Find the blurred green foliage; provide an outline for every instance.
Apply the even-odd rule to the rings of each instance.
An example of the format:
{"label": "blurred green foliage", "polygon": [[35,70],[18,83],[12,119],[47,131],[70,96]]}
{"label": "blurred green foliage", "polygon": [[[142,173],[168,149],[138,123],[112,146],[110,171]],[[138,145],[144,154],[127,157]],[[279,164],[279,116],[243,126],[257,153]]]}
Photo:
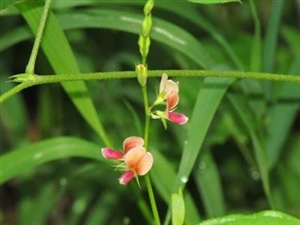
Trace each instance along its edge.
{"label": "blurred green foliage", "polygon": [[[186,214],[185,224],[196,224],[202,219],[239,213],[252,213],[268,209],[275,209],[300,218],[300,89],[299,84],[249,80],[230,80],[187,78],[174,79],[180,82],[180,105],[178,110],[185,113],[193,120],[182,128],[171,124],[166,131],[159,120],[151,121],[149,150],[155,155],[155,164],[151,175],[157,195],[160,216],[164,219],[171,199],[171,193],[178,193],[173,186],[178,177],[183,179]],[[147,198],[144,186],[140,191],[134,182],[128,186],[119,186],[117,179],[119,175],[100,155],[100,149],[105,146],[98,123],[103,126],[115,148],[121,149],[122,140],[131,135],[143,136],[143,105],[141,91],[136,79],[120,80],[94,81],[83,84],[89,94],[82,97],[91,102],[88,107],[78,100],[76,108],[70,99],[77,101],[67,88],[57,84],[32,87],[13,97],[1,105],[0,129],[1,135],[1,210],[0,221],[4,224],[68,224],[143,224],[151,219]],[[213,5],[198,5],[183,1],[170,1],[156,0],[153,12],[154,27],[151,36],[152,42],[148,60],[148,69],[194,69],[256,71],[300,75],[300,25],[299,2],[279,0],[274,1],[262,0],[253,1],[254,9],[250,2]],[[48,31],[38,57],[35,70],[37,74],[108,71],[134,70],[140,59],[137,42],[144,1],[63,1],[53,0],[50,25],[57,29]],[[31,50],[34,36],[28,24],[32,24],[25,14],[40,8],[38,4],[22,2],[1,10],[0,52],[0,85],[2,94],[15,85],[6,81],[9,76],[24,72]],[[159,87],[159,78],[148,79],[149,98],[154,100]],[[189,175],[181,178],[179,170]],[[68,43],[71,49],[60,49]],[[96,115],[91,116],[92,112],[90,107],[94,107]],[[61,38],[56,35],[59,30],[63,31]],[[1,1],[1,6],[6,7],[8,2]],[[256,18],[260,26],[254,23]]]}

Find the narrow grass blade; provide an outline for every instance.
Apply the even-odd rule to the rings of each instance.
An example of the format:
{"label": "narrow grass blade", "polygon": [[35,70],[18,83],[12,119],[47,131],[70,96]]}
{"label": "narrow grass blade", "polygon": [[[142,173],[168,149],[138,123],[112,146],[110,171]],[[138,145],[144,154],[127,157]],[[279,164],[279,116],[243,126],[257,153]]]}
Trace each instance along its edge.
{"label": "narrow grass blade", "polygon": [[210,78],[205,80],[203,86],[200,90],[197,98],[192,117],[189,123],[189,136],[183,151],[183,155],[180,164],[179,170],[174,188],[174,190],[178,189],[182,183],[182,179],[184,178],[188,179],[193,168],[208,130],[211,122],[217,110],[219,105],[229,86],[233,83],[234,79],[222,79]]}
{"label": "narrow grass blade", "polygon": [[34,168],[42,164],[55,160],[71,157],[78,157],[91,159],[100,161],[103,160],[99,151],[99,146],[93,143],[82,140],[82,139],[70,137],[62,137],[58,138],[55,138],[39,142],[10,152],[1,156],[1,171],[0,184],[5,182],[10,179],[11,179],[20,174],[28,169]]}
{"label": "narrow grass blade", "polygon": [[[41,45],[51,65],[56,73],[79,73],[79,69],[69,44],[54,14],[50,12],[47,21],[47,25],[44,32]],[[81,114],[92,128],[97,132],[107,146],[110,146],[111,144],[99,120],[98,116],[85,84],[81,80],[76,82],[68,82],[62,84],[64,88]],[[42,12],[43,8],[42,2],[30,1],[25,1],[16,5],[18,9],[22,14],[33,31],[36,32]]]}
{"label": "narrow grass blade", "polygon": [[271,12],[269,18],[266,34],[263,45],[264,45],[263,50],[263,64],[262,66],[263,72],[272,72],[274,67],[276,51],[277,46],[278,32],[279,25],[283,8],[284,2],[286,1],[282,0],[275,0],[277,1],[272,1],[272,5]]}
{"label": "narrow grass blade", "polygon": [[[173,192],[173,188],[171,184],[175,183],[176,175],[174,168],[172,170],[172,166],[168,160],[162,155],[157,151],[152,151],[153,155],[154,155],[155,163],[151,171],[151,178],[157,189],[159,193],[168,206],[169,205],[170,205],[171,200],[171,196]],[[193,224],[197,223],[200,219],[200,217],[197,210],[197,206],[196,206],[192,197],[189,192],[190,191],[185,191],[185,205],[186,211],[185,220],[186,224]]]}
{"label": "narrow grass blade", "polygon": [[[284,144],[286,143],[289,136],[294,122],[297,116],[297,112],[299,111],[300,107],[300,85],[291,83],[282,83],[279,89],[278,94],[277,100],[274,105],[270,111],[269,121],[267,130],[269,131],[267,133],[266,148],[269,162],[271,167],[275,165],[284,149]],[[291,74],[300,75],[300,54],[292,64],[289,73]]]}
{"label": "narrow grass blade", "polygon": [[262,57],[262,47],[261,30],[261,26],[256,8],[255,4],[253,0],[250,0],[250,5],[252,14],[254,21],[255,26],[255,30],[253,38],[253,42],[251,55],[250,66],[250,71],[258,72],[261,71]]}
{"label": "narrow grass blade", "polygon": [[260,136],[257,131],[255,124],[255,118],[248,106],[244,98],[241,96],[228,95],[229,102],[237,113],[241,122],[245,126],[248,131],[253,147],[257,164],[258,166],[261,179],[265,194],[271,207],[274,208],[273,200],[271,194],[269,178],[269,162],[267,156],[266,149],[263,144]]}
{"label": "narrow grass blade", "polygon": [[219,175],[216,164],[215,163],[210,152],[205,152],[202,154],[200,154],[199,160],[199,165],[195,171],[194,170],[194,175],[196,183],[200,190],[203,201],[204,207],[206,212],[206,216],[209,218],[225,215],[225,202],[223,192]]}

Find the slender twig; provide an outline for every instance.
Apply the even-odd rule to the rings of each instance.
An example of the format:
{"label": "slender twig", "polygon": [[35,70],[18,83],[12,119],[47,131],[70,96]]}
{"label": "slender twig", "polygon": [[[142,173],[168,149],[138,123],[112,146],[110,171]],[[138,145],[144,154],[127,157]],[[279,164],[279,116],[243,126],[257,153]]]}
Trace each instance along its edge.
{"label": "slender twig", "polygon": [[46,0],[39,26],[37,32],[32,50],[29,60],[29,61],[26,67],[26,73],[30,74],[34,74],[34,69],[37,56],[38,52],[41,42],[46,22],[48,15],[48,13],[50,8],[51,0]]}
{"label": "slender twig", "polygon": [[[136,71],[120,71],[118,72],[105,72],[91,73],[71,74],[49,75],[32,75],[29,80],[23,79],[18,79],[18,75],[13,76],[13,81],[22,83],[4,93],[0,97],[0,104],[15,94],[31,86],[43,84],[65,82],[82,80],[86,81],[95,80],[120,79],[129,78],[136,78]],[[148,72],[148,77],[159,77],[163,73],[167,73],[169,77],[213,77],[232,78],[253,79],[288,82],[300,83],[300,76],[292,75],[279,74],[265,73],[252,72],[230,71],[222,71],[200,70],[153,70]],[[20,76],[24,76],[24,74],[20,74]]]}

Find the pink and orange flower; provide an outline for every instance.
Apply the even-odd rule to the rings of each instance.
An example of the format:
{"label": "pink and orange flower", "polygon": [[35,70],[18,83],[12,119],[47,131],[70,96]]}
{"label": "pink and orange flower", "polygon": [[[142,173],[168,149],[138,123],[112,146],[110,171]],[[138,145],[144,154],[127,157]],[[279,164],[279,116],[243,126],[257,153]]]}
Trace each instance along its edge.
{"label": "pink and orange flower", "polygon": [[146,150],[143,146],[145,141],[140,137],[133,136],[125,139],[123,143],[123,152],[117,151],[113,149],[106,147],[101,150],[103,157],[113,160],[119,160],[123,162],[115,168],[125,171],[119,178],[119,183],[125,185],[129,183],[134,177],[138,180],[138,176],[144,176],[149,172],[152,167],[153,163],[153,157],[151,153]]}
{"label": "pink and orange flower", "polygon": [[166,125],[166,120],[168,120],[176,124],[182,125],[186,123],[188,121],[188,117],[181,113],[178,113],[174,112],[179,102],[179,83],[169,79],[168,78],[167,74],[163,73],[165,74],[162,74],[162,78],[160,83],[159,94],[156,100],[153,105],[153,106],[165,104],[167,108],[163,111],[157,110],[153,113],[151,114],[152,118],[157,119],[161,119],[166,129],[167,123]]}

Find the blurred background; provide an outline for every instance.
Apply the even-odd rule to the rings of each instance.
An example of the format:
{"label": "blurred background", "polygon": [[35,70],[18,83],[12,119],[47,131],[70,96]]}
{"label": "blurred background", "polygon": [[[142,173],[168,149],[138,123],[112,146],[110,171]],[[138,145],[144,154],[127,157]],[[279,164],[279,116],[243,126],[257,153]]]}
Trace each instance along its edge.
{"label": "blurred background", "polygon": [[[269,208],[262,186],[248,131],[239,122],[231,103],[230,96],[243,96],[254,120],[253,124],[267,144],[269,130],[274,131],[271,138],[278,139],[276,143],[277,153],[270,168],[271,189],[278,209],[300,218],[300,193],[298,189],[300,185],[300,138],[299,85],[251,80],[238,80],[232,85],[227,96],[222,102],[206,137],[202,152],[192,177],[188,182],[187,187],[194,199],[199,215],[204,218],[232,213],[244,213],[260,211]],[[141,213],[133,193],[139,193],[134,182],[128,187],[120,186],[117,180],[120,174],[112,169],[110,162],[101,162],[79,158],[66,158],[46,163],[31,170],[26,170],[18,176],[1,185],[1,206],[0,222],[5,225],[28,224],[142,224],[145,219]],[[99,27],[87,19],[95,17],[101,21],[102,16],[108,19],[123,13],[124,17],[137,16],[142,18],[144,1],[127,2],[87,1],[63,1],[53,0],[52,9],[63,29],[82,72],[126,71],[135,69],[135,65],[141,61],[137,43],[138,35],[130,23],[122,29],[117,29],[110,25]],[[153,18],[166,22],[183,30],[204,46],[207,55],[211,57],[211,69],[252,71],[253,67],[251,55],[255,27],[249,1],[245,1],[241,4],[201,5],[189,3],[185,1],[157,1],[152,13]],[[1,135],[1,156],[29,144],[54,137],[65,136],[79,137],[97,144],[100,150],[104,145],[102,141],[80,115],[59,83],[31,87],[14,96],[1,105],[0,131]],[[140,88],[136,79],[121,79],[85,82],[105,129],[117,149],[122,149],[122,141],[127,137],[133,135],[143,135],[143,104]],[[300,1],[289,0],[277,5],[279,14],[278,26],[271,12],[276,12],[275,0],[256,0],[255,4],[261,25],[262,49],[267,48],[269,22],[278,27],[278,36],[275,41],[275,51],[262,56],[260,71],[265,72],[299,75],[300,41]],[[0,29],[0,80],[1,94],[16,85],[7,81],[9,76],[24,72],[33,46],[34,36],[20,13],[13,6],[1,11]],[[151,122],[150,148],[157,148],[165,156],[176,171],[180,160],[188,126],[181,127],[170,125],[166,131],[159,120],[155,120]],[[152,37],[151,49],[148,58],[148,69],[203,69],[194,58]],[[220,179],[223,206],[219,214],[210,212],[205,201],[205,193],[197,177],[201,175],[201,166],[205,166],[205,152],[209,152],[209,159]],[[198,92],[203,80],[199,78],[173,78],[180,83],[180,104],[177,111],[182,112],[191,117]],[[55,74],[44,53],[40,51],[36,62],[35,73],[41,75]],[[159,87],[160,78],[151,78],[148,83],[149,99],[154,101]],[[165,215],[167,206],[162,198],[157,195],[161,216]],[[223,44],[223,40],[229,46],[235,57],[230,56]],[[143,188],[141,194],[148,198]],[[270,120],[277,121],[274,126]],[[85,15],[87,20],[82,24]]]}

